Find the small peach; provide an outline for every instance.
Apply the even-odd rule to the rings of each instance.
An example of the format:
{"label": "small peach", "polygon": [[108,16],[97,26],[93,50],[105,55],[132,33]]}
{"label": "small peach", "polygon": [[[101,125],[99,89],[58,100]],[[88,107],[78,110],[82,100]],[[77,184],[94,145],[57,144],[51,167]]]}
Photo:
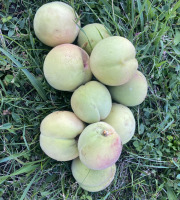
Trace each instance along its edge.
{"label": "small peach", "polygon": [[114,103],[113,102],[111,111],[107,118],[103,120],[105,122],[111,125],[116,131],[119,135],[122,141],[122,144],[124,144],[128,142],[133,136],[135,131],[135,120],[133,114],[129,108],[123,105]]}
{"label": "small peach", "polygon": [[122,85],[113,87],[109,87],[109,90],[111,94],[113,100],[126,106],[136,106],[142,103],[146,97],[148,88],[148,85],[145,77],[140,71],[136,71],[135,75],[133,76],[131,80],[126,83]]}
{"label": "small peach", "polygon": [[110,36],[107,30],[104,26],[104,25],[97,23],[93,23],[85,26],[80,30],[78,37],[78,45],[82,48],[90,55],[93,49],[99,41]]}
{"label": "small peach", "polygon": [[76,159],[72,161],[72,168],[71,166],[73,176],[80,186],[81,187],[86,190],[92,192],[97,192],[102,190],[109,186],[112,181],[113,181],[116,170],[116,168],[115,164],[103,170],[93,170],[88,168],[81,162],[79,158],[76,158]]}
{"label": "small peach", "polygon": [[82,132],[85,127],[84,123],[76,117],[74,113],[67,111],[57,111],[52,113],[45,117],[41,123],[40,128],[40,145],[43,151],[50,157],[56,160],[61,161],[66,161],[71,160],[77,157],[78,157],[78,153],[77,142],[76,137]]}
{"label": "small peach", "polygon": [[112,106],[112,102],[110,94],[107,88],[102,84],[96,81],[91,81],[80,87],[76,90],[75,90],[71,98],[71,106],[75,114],[83,121],[89,123],[94,123],[106,118],[110,112]]}

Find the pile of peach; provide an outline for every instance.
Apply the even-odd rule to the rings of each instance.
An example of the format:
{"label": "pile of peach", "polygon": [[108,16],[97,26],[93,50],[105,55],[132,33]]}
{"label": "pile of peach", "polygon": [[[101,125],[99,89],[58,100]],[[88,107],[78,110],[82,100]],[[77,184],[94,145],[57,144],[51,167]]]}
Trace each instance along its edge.
{"label": "pile of peach", "polygon": [[[59,111],[53,112],[44,118],[40,127],[40,145],[43,151],[50,157],[58,161],[66,161],[73,160],[72,165],[72,174],[80,186],[87,191],[95,192],[105,189],[112,181],[116,171],[115,163],[119,158],[122,150],[123,144],[127,143],[133,136],[135,131],[135,120],[131,110],[126,106],[135,106],[141,104],[145,98],[147,93],[147,81],[143,74],[139,71],[137,71],[138,63],[135,57],[136,53],[134,46],[128,39],[118,36],[111,36],[107,28],[100,24],[90,24],[80,29],[80,21],[78,16],[71,6],[61,2],[52,2],[44,5],[37,10],[34,20],[34,28],[36,36],[45,44],[54,48],[49,52],[45,59],[43,69],[46,80],[52,87],[58,90],[73,92],[71,99],[71,105],[73,112],[67,111]],[[72,44],[78,35],[78,46]],[[94,81],[91,80],[94,74]],[[112,100],[117,102],[113,104]]]}

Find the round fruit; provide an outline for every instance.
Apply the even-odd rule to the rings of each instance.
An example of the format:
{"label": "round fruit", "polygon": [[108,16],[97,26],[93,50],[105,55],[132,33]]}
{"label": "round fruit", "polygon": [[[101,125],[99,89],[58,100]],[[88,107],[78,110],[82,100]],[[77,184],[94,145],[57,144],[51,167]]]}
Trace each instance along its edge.
{"label": "round fruit", "polygon": [[38,9],[35,15],[34,20],[34,30],[36,35],[39,39],[42,42],[47,45],[52,47],[56,46],[60,44],[71,43],[74,41],[77,36],[79,32],[79,28],[80,24],[79,18],[77,14],[73,9],[72,7],[65,3],[56,1],[49,3],[45,4]]}
{"label": "round fruit", "polygon": [[49,84],[56,89],[64,91],[72,91],[74,90],[81,85],[87,82],[92,78],[92,74],[89,65],[89,56],[84,50],[77,46],[72,44],[65,44],[57,46],[50,51],[46,57],[43,68],[45,77]]}
{"label": "round fruit", "polygon": [[94,48],[91,54],[90,59],[90,65],[92,72],[97,79],[101,82],[105,84],[110,86],[114,86],[121,85],[127,82],[132,78],[136,71],[138,67],[138,63],[136,59],[135,58],[136,52],[134,47],[132,43],[127,39],[123,37],[117,36],[111,36],[100,41]]}
{"label": "round fruit", "polygon": [[111,111],[112,103],[111,97],[109,92],[107,88],[102,84],[96,81],[91,81],[80,87],[76,90],[75,90],[71,98],[71,106],[75,114],[83,121],[88,123],[92,123],[100,121],[101,119],[105,119]]}
{"label": "round fruit", "polygon": [[123,105],[114,103],[113,102],[111,111],[107,118],[103,120],[105,122],[111,125],[116,131],[119,135],[122,141],[122,144],[124,144],[128,142],[133,136],[135,131],[135,120],[133,114],[129,108]]}
{"label": "round fruit", "polygon": [[78,38],[78,45],[82,48],[90,55],[93,49],[97,43],[103,39],[108,37],[110,36],[108,32],[105,27],[101,24],[95,23],[91,24],[89,24],[85,26],[80,30]]}
{"label": "round fruit", "polygon": [[116,171],[116,167],[115,164],[103,170],[93,170],[88,168],[81,162],[79,158],[76,158],[76,159],[72,161],[72,165],[71,170],[72,168],[72,173],[74,177],[80,186],[84,189],[91,192],[97,192],[102,190],[109,186],[113,179]]}
{"label": "round fruit", "polygon": [[130,81],[125,84],[118,86],[113,87],[109,87],[109,90],[112,96],[112,99],[119,103],[120,103],[127,106],[135,106],[141,104],[144,100],[147,94],[148,85],[145,77],[140,71],[136,71],[135,75],[133,77]]}
{"label": "round fruit", "polygon": [[82,132],[85,127],[84,123],[76,117],[74,113],[67,111],[57,111],[52,113],[45,117],[41,123],[40,128],[40,145],[43,151],[50,157],[56,160],[61,161],[66,161],[71,160],[77,157],[78,157],[78,153],[77,142],[75,138]]}
{"label": "round fruit", "polygon": [[81,162],[89,168],[95,170],[100,170],[105,169],[113,165],[118,159],[121,153],[122,149],[122,144],[121,140],[119,136],[116,132],[113,127],[108,124],[104,122],[98,122],[87,126],[83,131],[80,136],[78,142],[79,157],[81,161]]}

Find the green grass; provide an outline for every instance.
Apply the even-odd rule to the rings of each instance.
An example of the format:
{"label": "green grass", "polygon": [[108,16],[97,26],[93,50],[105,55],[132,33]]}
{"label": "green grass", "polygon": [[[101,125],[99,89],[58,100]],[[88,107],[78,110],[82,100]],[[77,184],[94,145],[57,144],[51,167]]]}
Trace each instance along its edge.
{"label": "green grass", "polygon": [[128,144],[124,145],[123,152],[117,164],[117,170],[114,181],[108,188],[100,192],[92,193],[85,191],[78,186],[71,174],[71,162],[57,162],[47,157],[42,151],[39,145],[39,126],[41,121],[47,114],[57,110],[71,110],[70,103],[71,93],[57,91],[49,86],[43,76],[42,68],[44,59],[50,48],[42,44],[36,37],[33,30],[33,18],[36,11],[41,5],[50,1],[18,0],[1,0],[0,5],[0,99],[0,190],[0,199],[39,199],[67,199],[90,200],[94,199],[111,200],[119,199],[132,200],[166,199],[173,200],[180,199],[180,142],[179,138],[180,128],[180,29],[180,1],[172,0],[143,0],[111,1],[104,0],[94,1],[76,0],[66,1],[76,9],[81,18],[82,26],[89,23],[100,22],[107,26],[113,35],[121,35],[132,41],[136,48],[139,65],[139,70],[143,72],[147,78],[149,87],[147,99],[139,106],[132,108],[137,123],[135,136]]}

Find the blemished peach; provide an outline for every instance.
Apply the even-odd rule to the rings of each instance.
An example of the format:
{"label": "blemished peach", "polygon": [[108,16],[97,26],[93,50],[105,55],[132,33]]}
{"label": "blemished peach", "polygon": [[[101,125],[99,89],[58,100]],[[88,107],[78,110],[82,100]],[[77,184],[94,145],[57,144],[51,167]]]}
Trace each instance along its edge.
{"label": "blemished peach", "polygon": [[142,103],[145,99],[147,94],[148,86],[145,76],[139,71],[136,71],[135,75],[134,75],[130,81],[122,85],[113,87],[109,87],[109,90],[111,94],[113,100],[126,106],[136,106]]}
{"label": "blemished peach", "polygon": [[34,18],[34,23],[33,23],[36,36],[38,37],[40,41],[49,46],[54,47],[58,45],[68,43],[72,43],[75,39],[77,36],[79,32],[80,23],[79,18],[77,14],[73,9],[72,7],[65,3],[56,1],[54,2],[47,3],[41,6],[37,11]]}
{"label": "blemished peach", "polygon": [[129,140],[130,141],[134,134],[135,130],[135,120],[133,114],[129,108],[121,104],[114,103],[113,102],[111,111],[107,118],[103,120],[105,122],[111,125],[116,131],[119,135],[122,141],[122,144],[126,144]]}
{"label": "blemished peach", "polygon": [[106,85],[112,86],[116,86],[121,85],[127,82],[132,78],[136,71],[138,67],[138,63],[135,57],[136,53],[135,48],[131,42],[127,39],[123,37],[117,36],[112,36],[104,39],[99,42],[94,48],[91,54],[90,59],[90,65],[92,72],[97,79],[101,82]]}
{"label": "blemished peach", "polygon": [[108,37],[110,36],[107,30],[104,25],[97,23],[93,23],[85,26],[80,30],[78,37],[78,45],[82,48],[90,55],[93,49],[97,43],[103,39]]}
{"label": "blemished peach", "polygon": [[87,123],[94,123],[106,118],[110,112],[111,111],[112,103],[111,97],[109,92],[107,88],[102,84],[96,81],[91,81],[81,86],[76,90],[75,90],[71,98],[71,105],[72,109],[77,116],[83,121]]}
{"label": "blemished peach", "polygon": [[67,91],[72,91],[74,90],[81,85],[89,81],[92,77],[92,75],[89,64],[89,56],[84,50],[77,46],[72,44],[63,44],[55,47],[49,52],[45,59],[43,68],[45,77],[48,83],[53,87],[58,90]]}
{"label": "blemished peach", "polygon": [[40,145],[42,150],[50,157],[58,161],[66,161],[71,160],[77,157],[78,157],[78,153],[77,142],[76,137],[82,132],[85,127],[85,124],[79,119],[78,119],[74,113],[67,111],[57,111],[50,114],[43,119],[40,126]]}
{"label": "blemished peach", "polygon": [[108,124],[104,122],[96,122],[98,123],[91,124],[86,127],[81,134],[79,138],[78,143],[79,157],[82,163],[88,167],[90,169],[96,170],[100,170],[105,169],[113,165],[118,159],[121,153],[122,149],[122,142],[119,136],[113,127]]}
{"label": "blemished peach", "polygon": [[116,168],[115,164],[105,169],[101,170],[93,170],[88,168],[81,162],[79,158],[76,158],[76,159],[72,161],[72,165],[71,167],[73,176],[80,186],[81,187],[86,190],[92,192],[97,192],[102,190],[109,186],[111,183],[113,181],[116,170]]}

